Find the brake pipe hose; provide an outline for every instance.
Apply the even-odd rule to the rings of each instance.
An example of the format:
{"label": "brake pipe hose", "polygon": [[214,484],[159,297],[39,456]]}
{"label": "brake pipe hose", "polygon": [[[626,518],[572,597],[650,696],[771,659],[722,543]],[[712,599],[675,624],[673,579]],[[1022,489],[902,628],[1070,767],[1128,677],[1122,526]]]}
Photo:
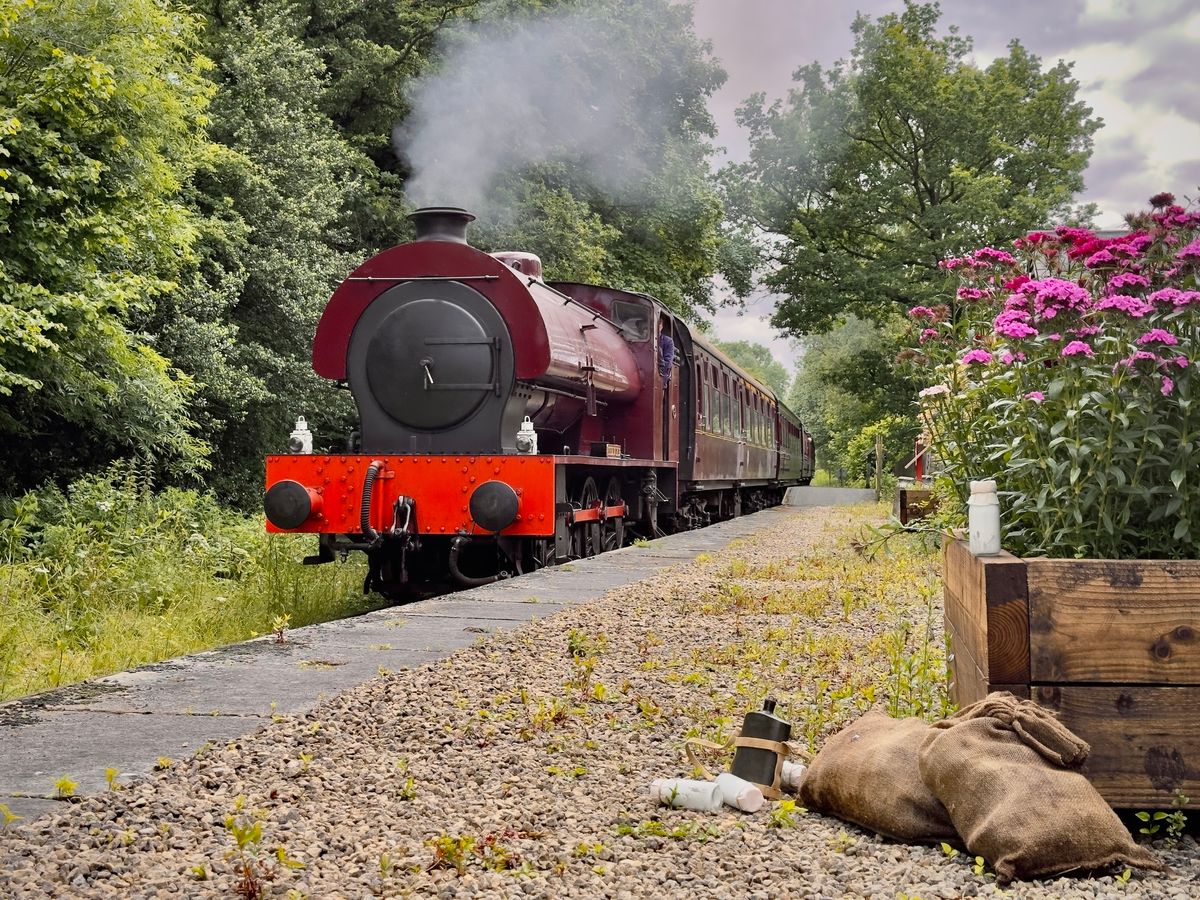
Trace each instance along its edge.
{"label": "brake pipe hose", "polygon": [[379,534],[370,524],[372,506],[375,483],[384,466],[383,462],[379,460],[373,460],[368,467],[364,478],[362,500],[360,510],[360,526],[362,534],[373,544],[380,540]]}

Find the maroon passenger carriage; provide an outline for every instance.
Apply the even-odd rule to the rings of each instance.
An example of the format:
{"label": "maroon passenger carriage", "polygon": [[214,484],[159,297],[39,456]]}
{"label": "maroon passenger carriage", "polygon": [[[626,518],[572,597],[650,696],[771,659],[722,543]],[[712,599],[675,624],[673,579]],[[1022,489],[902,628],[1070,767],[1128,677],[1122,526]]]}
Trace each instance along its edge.
{"label": "maroon passenger carriage", "polygon": [[633,532],[649,538],[778,504],[787,486],[810,483],[814,468],[812,437],[772,391],[742,370],[653,297],[602,286],[542,281],[540,260],[527,253],[485,253],[467,245],[466,228],[473,216],[456,208],[414,212],[417,240],[385,251],[357,268],[335,291],[318,326],[312,357],[315,372],[350,389],[358,407],[360,424],[344,452],[280,454],[268,457],[265,502],[269,530],[319,534],[319,553],[309,562],[331,561],[339,551],[364,550],[371,562],[366,587],[401,594],[406,583],[449,575],[467,585],[619,547]]}

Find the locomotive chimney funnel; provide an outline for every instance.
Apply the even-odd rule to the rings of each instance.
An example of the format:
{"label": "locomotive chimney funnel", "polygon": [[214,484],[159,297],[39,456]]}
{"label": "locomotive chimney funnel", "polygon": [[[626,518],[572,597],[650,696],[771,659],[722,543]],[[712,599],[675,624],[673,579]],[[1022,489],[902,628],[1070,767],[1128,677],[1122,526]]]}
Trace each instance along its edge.
{"label": "locomotive chimney funnel", "polygon": [[416,210],[407,217],[414,222],[416,229],[416,241],[442,241],[467,244],[466,233],[467,225],[477,217],[464,209],[455,207],[427,207]]}

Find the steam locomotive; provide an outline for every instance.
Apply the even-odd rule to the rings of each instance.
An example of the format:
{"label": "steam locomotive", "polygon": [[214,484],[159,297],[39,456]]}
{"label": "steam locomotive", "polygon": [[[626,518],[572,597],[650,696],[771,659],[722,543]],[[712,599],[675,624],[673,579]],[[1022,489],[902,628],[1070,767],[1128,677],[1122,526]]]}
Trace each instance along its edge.
{"label": "steam locomotive", "polygon": [[403,597],[408,586],[449,576],[466,587],[620,547],[633,535],[649,538],[776,505],[789,485],[809,484],[815,468],[813,439],[770,389],[751,377],[652,296],[602,286],[544,281],[539,258],[530,253],[485,253],[468,245],[466,231],[474,216],[459,208],[425,208],[414,213],[416,240],[386,250],[357,268],[335,290],[318,324],[312,353],[315,372],[352,392],[361,422],[343,453],[311,453],[311,438],[294,441],[291,453],[267,457],[264,504],[268,531],[317,533],[319,551],[305,562],[325,563],[352,550],[366,551],[370,568],[363,588]]}

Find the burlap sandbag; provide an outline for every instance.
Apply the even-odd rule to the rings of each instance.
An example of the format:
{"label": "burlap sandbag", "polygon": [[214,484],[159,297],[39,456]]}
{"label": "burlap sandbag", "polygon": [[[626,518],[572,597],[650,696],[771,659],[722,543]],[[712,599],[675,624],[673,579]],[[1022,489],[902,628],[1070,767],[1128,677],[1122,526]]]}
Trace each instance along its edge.
{"label": "burlap sandbag", "polygon": [[851,822],[890,838],[906,842],[958,842],[958,836],[944,808],[923,782],[919,771],[918,752],[930,726],[917,718],[893,719],[877,711],[871,711],[829,739],[811,763],[800,786],[799,797],[805,806]]}
{"label": "burlap sandbag", "polygon": [[1091,749],[1046,710],[1031,701],[1021,701],[1008,693],[994,693],[932,727],[920,747],[920,771],[925,784],[941,801],[969,851],[987,860],[1001,882],[1056,874],[1093,871],[1123,864],[1161,871],[1163,867],[1149,851],[1135,844],[1124,825],[1079,769]]}

